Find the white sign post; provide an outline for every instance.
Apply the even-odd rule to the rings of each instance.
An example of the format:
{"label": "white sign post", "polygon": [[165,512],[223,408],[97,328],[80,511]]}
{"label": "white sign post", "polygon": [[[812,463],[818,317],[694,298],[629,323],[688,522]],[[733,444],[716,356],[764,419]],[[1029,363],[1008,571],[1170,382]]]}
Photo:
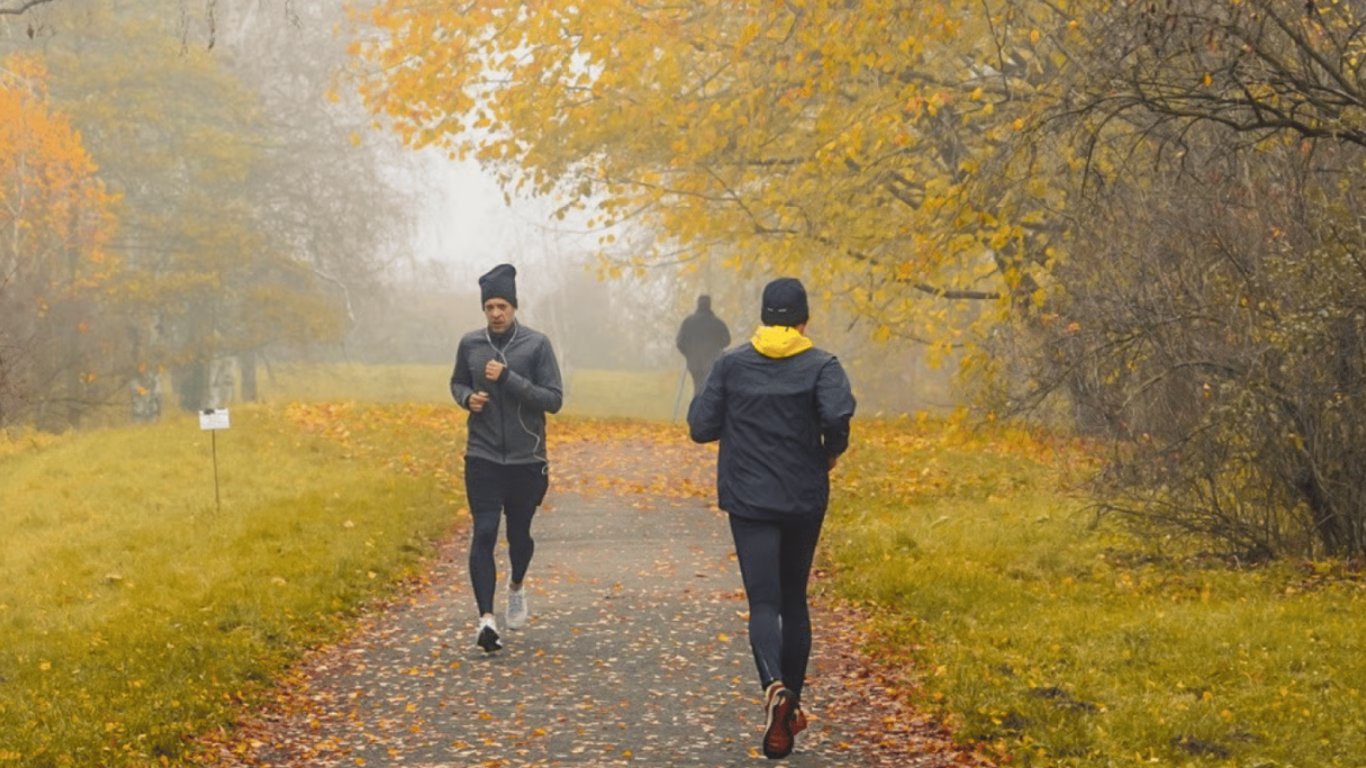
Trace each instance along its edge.
{"label": "white sign post", "polygon": [[219,480],[216,453],[216,434],[218,430],[227,430],[230,424],[228,408],[222,409],[205,409],[200,412],[199,418],[201,430],[210,431],[211,439],[214,474],[215,496],[216,509],[221,513],[221,503],[219,489]]}

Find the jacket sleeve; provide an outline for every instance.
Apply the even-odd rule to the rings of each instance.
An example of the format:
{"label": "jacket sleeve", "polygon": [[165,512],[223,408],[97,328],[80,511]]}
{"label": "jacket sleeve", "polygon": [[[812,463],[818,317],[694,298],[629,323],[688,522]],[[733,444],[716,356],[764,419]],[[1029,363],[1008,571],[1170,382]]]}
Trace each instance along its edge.
{"label": "jacket sleeve", "polygon": [[503,388],[519,401],[548,413],[558,413],[563,404],[563,387],[561,376],[552,346],[547,338],[542,338],[539,343],[531,376],[523,375],[508,367],[502,380]]}
{"label": "jacket sleeve", "polygon": [[838,457],[849,447],[850,421],[854,414],[856,405],[849,380],[837,358],[833,355],[822,367],[818,375],[816,385],[817,406],[821,424],[822,444],[828,457]]}
{"label": "jacket sleeve", "polygon": [[724,423],[725,405],[725,390],[724,385],[727,357],[722,356],[716,362],[705,382],[702,392],[693,398],[689,405],[687,416],[691,440],[700,443],[712,442],[720,439]]}
{"label": "jacket sleeve", "polygon": [[475,392],[473,378],[469,366],[468,346],[463,338],[458,345],[454,367],[450,381],[450,390],[454,399],[461,407],[468,408],[469,396]]}

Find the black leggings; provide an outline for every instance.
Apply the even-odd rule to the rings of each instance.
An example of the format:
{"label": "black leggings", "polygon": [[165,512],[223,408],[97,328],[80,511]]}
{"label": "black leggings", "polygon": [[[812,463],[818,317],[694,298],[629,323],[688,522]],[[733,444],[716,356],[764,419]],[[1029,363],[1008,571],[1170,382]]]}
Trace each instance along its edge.
{"label": "black leggings", "polygon": [[492,613],[496,583],[494,552],[502,515],[506,514],[508,521],[506,534],[511,565],[511,582],[520,583],[524,578],[533,555],[535,546],[530,531],[532,518],[548,487],[548,466],[542,463],[505,465],[482,459],[465,457],[465,484],[473,525],[469,558],[470,577],[480,615]]}
{"label": "black leggings", "polygon": [[712,362],[696,362],[689,360],[687,366],[693,385],[693,396],[700,395],[703,389],[708,375],[712,366]]}
{"label": "black leggings", "polygon": [[807,600],[807,585],[824,515],[769,522],[730,516],[730,523],[750,611],[749,636],[762,687],[766,689],[774,680],[781,680],[787,688],[799,697],[803,688],[811,646],[811,626]]}

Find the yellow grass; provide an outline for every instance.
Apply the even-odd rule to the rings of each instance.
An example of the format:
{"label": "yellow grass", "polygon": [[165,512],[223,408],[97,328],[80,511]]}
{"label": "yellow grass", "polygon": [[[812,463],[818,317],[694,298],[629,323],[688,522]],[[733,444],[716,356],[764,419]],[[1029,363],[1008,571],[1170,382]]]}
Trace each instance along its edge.
{"label": "yellow grass", "polygon": [[[452,403],[449,388],[450,366],[404,365],[368,366],[356,363],[275,365],[270,374],[260,377],[259,389],[262,400],[274,403],[348,401],[384,403]],[[635,418],[666,420],[685,418],[692,382],[686,380],[679,396],[680,370],[612,371],[577,369],[569,371],[565,378],[564,415]]]}
{"label": "yellow grass", "polygon": [[872,608],[875,655],[899,663],[904,690],[948,715],[964,740],[988,742],[1017,764],[1047,766],[1203,765],[1243,766],[1359,766],[1366,751],[1366,700],[1366,582],[1337,562],[1239,569],[1221,561],[1169,554],[1160,542],[1137,542],[1088,515],[1063,491],[1062,479],[1085,466],[1085,448],[1010,430],[939,420],[858,423],[855,451],[842,466],[825,546],[839,592]]}
{"label": "yellow grass", "polygon": [[[388,459],[322,436],[322,429],[289,420],[284,411],[247,408],[233,411],[233,426],[216,437],[223,509],[216,509],[210,440],[193,418],[178,416],[155,426],[88,432],[0,456],[0,636],[0,767],[140,765],[181,754],[185,736],[230,722],[302,648],[335,635],[349,614],[415,567],[431,542],[453,523],[457,506],[448,477],[397,471]],[[460,428],[454,423],[445,435],[388,430],[406,449],[445,453]]]}
{"label": "yellow grass", "polygon": [[[870,653],[897,666],[901,691],[947,716],[963,739],[983,741],[1017,765],[1358,766],[1366,748],[1366,585],[1342,563],[1285,563],[1248,570],[1177,553],[1160,542],[1137,542],[1082,513],[1064,488],[1089,468],[1084,447],[1046,436],[952,419],[856,420],[853,448],[835,474],[834,500],[821,551],[838,594],[871,608]],[[336,636],[359,607],[393,589],[458,517],[461,486],[455,471],[465,414],[446,400],[443,368],[416,368],[301,371],[266,397],[279,402],[289,391],[320,396],[310,406],[233,407],[233,427],[217,437],[223,510],[215,509],[210,439],[189,416],[174,416],[158,424],[52,437],[23,432],[0,441],[0,766],[139,765],[183,759],[184,736],[232,722],[304,647]],[[569,412],[671,416],[677,374],[578,372],[571,379]],[[413,398],[422,388],[428,403],[385,405],[321,402],[324,393],[349,401]],[[592,422],[565,416],[560,423],[590,430]]]}

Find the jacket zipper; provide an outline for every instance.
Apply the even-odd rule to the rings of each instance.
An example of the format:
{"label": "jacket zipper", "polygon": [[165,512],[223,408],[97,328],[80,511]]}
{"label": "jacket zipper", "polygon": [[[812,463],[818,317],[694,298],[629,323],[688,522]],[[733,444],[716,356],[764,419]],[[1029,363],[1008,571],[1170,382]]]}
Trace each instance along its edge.
{"label": "jacket zipper", "polygon": [[[498,393],[500,420],[500,439],[504,464],[508,463],[508,445],[507,441],[508,427],[506,417],[506,406],[502,382],[494,382]],[[508,353],[512,340],[510,338],[508,344],[501,350],[495,349],[495,360],[500,352],[505,367],[508,363]]]}

